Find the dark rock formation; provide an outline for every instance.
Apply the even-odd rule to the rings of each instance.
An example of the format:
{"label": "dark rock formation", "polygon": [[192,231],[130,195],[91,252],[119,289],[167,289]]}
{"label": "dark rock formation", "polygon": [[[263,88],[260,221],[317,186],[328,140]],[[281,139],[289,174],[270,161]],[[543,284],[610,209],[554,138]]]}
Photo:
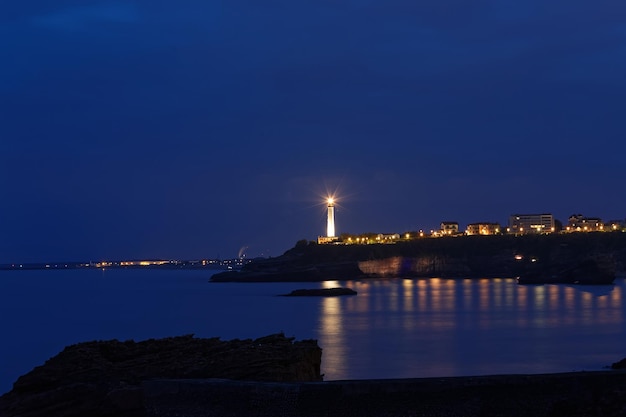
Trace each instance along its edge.
{"label": "dark rock formation", "polygon": [[12,391],[0,397],[0,416],[143,416],[144,405],[143,392],[140,385],[143,381],[158,378],[178,379],[221,378],[236,380],[288,382],[303,381],[320,381],[321,350],[313,340],[295,341],[280,334],[255,339],[222,341],[218,338],[202,339],[186,336],[137,342],[131,341],[121,342],[116,340],[81,343],[67,347],[59,354],[20,378],[15,383]]}
{"label": "dark rock formation", "polygon": [[349,288],[336,287],[338,288],[305,289],[300,289],[294,290],[288,294],[284,294],[284,296],[325,296],[323,297],[333,296],[356,295],[357,292]]}

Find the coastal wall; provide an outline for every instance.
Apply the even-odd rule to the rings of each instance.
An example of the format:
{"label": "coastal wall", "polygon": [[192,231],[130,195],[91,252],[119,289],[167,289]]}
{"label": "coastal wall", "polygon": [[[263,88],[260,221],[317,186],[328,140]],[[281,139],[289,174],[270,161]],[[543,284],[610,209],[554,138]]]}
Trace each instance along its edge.
{"label": "coastal wall", "polygon": [[334,382],[285,384],[216,380],[159,380],[147,381],[142,384],[147,417],[185,416],[189,417],[230,416],[300,416],[304,417],[323,416],[332,417],[369,416],[453,416],[457,417],[502,416],[564,417],[581,416],[626,416],[626,373],[621,371],[533,375],[521,375],[385,380],[338,381]]}

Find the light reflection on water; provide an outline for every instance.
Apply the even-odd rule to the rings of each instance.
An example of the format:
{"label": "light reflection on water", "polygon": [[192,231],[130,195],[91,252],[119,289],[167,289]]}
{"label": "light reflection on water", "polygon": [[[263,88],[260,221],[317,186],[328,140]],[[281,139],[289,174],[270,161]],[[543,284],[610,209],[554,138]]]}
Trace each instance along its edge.
{"label": "light reflection on water", "polygon": [[[614,286],[571,286],[565,285],[519,286],[513,279],[407,279],[312,283],[207,283],[209,273],[200,270],[172,271],[133,270],[74,270],[70,271],[21,271],[0,273],[0,328],[3,332],[0,347],[0,394],[7,391],[18,377],[62,350],[67,345],[89,340],[128,339],[140,340],[194,333],[197,337],[254,338],[282,331],[299,339],[316,338],[323,349],[322,370],[327,379],[393,378],[518,373],[562,372],[585,369],[599,369],[626,356],[626,336],[624,294],[626,282],[619,278]],[[356,296],[323,298],[313,297],[276,297],[298,288],[338,287],[347,286],[359,292]]]}
{"label": "light reflection on water", "polygon": [[317,338],[324,349],[323,370],[327,379],[387,378],[522,373],[563,372],[586,369],[599,369],[626,356],[626,337],[624,330],[623,280],[614,286],[518,285],[511,279],[454,280],[434,278],[341,282],[327,286],[347,286],[358,291],[358,296],[324,299],[321,305]]}

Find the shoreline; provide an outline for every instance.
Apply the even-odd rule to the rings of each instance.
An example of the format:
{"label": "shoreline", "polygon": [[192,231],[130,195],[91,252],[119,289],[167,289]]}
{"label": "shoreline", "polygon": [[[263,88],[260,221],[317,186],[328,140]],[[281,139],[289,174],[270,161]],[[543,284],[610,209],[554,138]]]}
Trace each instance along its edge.
{"label": "shoreline", "polygon": [[11,391],[0,396],[0,414],[8,416],[28,415],[32,417],[97,415],[101,417],[226,416],[326,416],[330,417],[369,416],[540,416],[622,416],[626,410],[626,358],[602,369],[567,372],[527,374],[508,373],[504,374],[403,378],[379,378],[324,381],[321,372],[322,350],[313,339],[297,340],[279,333],[253,339],[196,338],[190,335],[140,341],[91,341],[68,346],[61,352],[16,380]]}

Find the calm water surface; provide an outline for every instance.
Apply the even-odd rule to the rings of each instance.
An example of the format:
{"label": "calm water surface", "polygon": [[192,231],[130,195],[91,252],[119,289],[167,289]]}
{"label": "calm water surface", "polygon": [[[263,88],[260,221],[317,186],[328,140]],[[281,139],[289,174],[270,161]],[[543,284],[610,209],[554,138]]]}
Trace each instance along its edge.
{"label": "calm water surface", "polygon": [[[0,393],[8,391],[17,378],[62,350],[66,345],[91,340],[137,340],[194,333],[197,337],[254,338],[281,331],[298,339],[316,338],[323,349],[322,368],[326,380],[555,372],[599,369],[626,356],[625,294],[626,284],[622,278],[613,286],[575,286],[561,285],[519,286],[511,279],[458,280],[436,279],[407,279],[310,283],[277,283],[259,284],[207,283],[211,271],[72,270],[68,271],[0,271],[0,328],[3,332],[0,347]],[[334,298],[289,298],[275,296],[299,288],[323,287],[348,286],[358,291],[358,296]]]}

